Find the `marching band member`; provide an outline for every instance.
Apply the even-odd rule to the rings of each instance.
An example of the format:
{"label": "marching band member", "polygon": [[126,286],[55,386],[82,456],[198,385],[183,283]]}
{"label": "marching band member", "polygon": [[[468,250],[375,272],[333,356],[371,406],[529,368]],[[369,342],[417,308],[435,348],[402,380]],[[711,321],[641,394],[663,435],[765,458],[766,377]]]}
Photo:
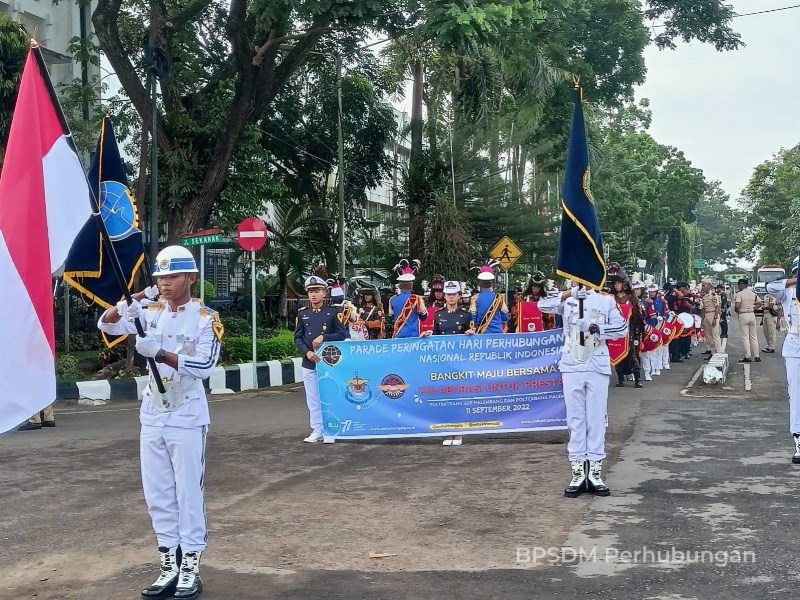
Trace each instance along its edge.
{"label": "marching band member", "polygon": [[461,285],[462,290],[460,302],[460,307],[464,310],[468,312],[470,311],[471,301],[472,294],[468,287],[466,282],[462,282]]}
{"label": "marching band member", "polygon": [[325,306],[324,302],[327,288],[327,282],[315,274],[305,279],[305,288],[309,298],[310,306],[299,308],[294,339],[302,357],[302,371],[307,403],[310,415],[311,434],[302,441],[309,443],[314,443],[324,440],[324,428],[316,366],[321,360],[316,351],[324,341],[341,341],[348,338],[349,333],[339,316],[339,309],[334,306]]}
{"label": "marching band member", "polygon": [[[448,281],[443,283],[443,294],[446,302],[445,307],[436,312],[434,316],[434,325],[433,330],[424,332],[421,337],[428,337],[432,335],[455,335],[459,334],[472,335],[476,332],[471,327],[471,317],[470,313],[461,309],[459,303],[461,292],[461,287],[458,281]],[[442,443],[446,446],[457,446],[462,445],[462,436],[448,436]]]}
{"label": "marching band member", "polygon": [[[606,341],[624,338],[628,332],[628,323],[622,315],[613,297],[590,289],[574,287],[538,301],[541,312],[562,315],[565,329],[563,353],[560,363],[566,407],[567,422],[570,433],[568,449],[572,478],[565,491],[565,497],[575,498],[587,490],[599,496],[608,496],[611,492],[602,479],[602,462],[605,457],[605,435],[607,423],[607,405],[611,365]],[[579,314],[579,303],[582,299],[584,310],[582,319]],[[585,336],[584,343],[579,340],[581,332]]]}
{"label": "marching band member", "polygon": [[[141,593],[143,598],[195,599],[203,592],[199,572],[200,557],[208,544],[204,497],[205,448],[210,418],[203,380],[210,376],[218,360],[223,329],[217,314],[191,297],[191,287],[197,278],[198,270],[191,252],[181,246],[169,246],[159,252],[153,272],[157,285],[133,296],[134,300],[130,306],[124,301],[105,311],[98,321],[98,328],[105,333],[115,335],[136,334],[135,320],[141,320],[147,335],[136,338],[136,348],[140,355],[155,359],[159,372],[150,374],[150,382],[143,394],[140,412],[140,454],[143,491],[157,539],[162,571],[155,582]],[[165,394],[160,393],[154,381],[155,376],[165,383]],[[160,292],[162,302],[153,302]]]}
{"label": "marching band member", "polygon": [[787,375],[789,399],[789,429],[793,436],[795,448],[791,463],[800,464],[800,312],[796,298],[797,275],[800,256],[794,259],[791,269],[792,276],[788,279],[771,282],[766,285],[767,292],[771,295],[781,304],[784,317],[788,324],[788,331],[782,349]]}
{"label": "marching band member", "polygon": [[383,308],[379,300],[380,296],[376,288],[369,286],[365,286],[359,289],[360,298],[357,313],[358,320],[364,322],[368,329],[370,340],[385,338],[385,317]]}
{"label": "marching band member", "polygon": [[509,312],[504,295],[492,291],[495,278],[494,268],[500,264],[496,260],[491,260],[486,264],[480,267],[474,267],[478,272],[477,278],[481,292],[472,298],[470,308],[473,319],[473,327],[478,334],[493,333],[504,333],[504,324],[509,320]]}
{"label": "marching band member", "polygon": [[633,375],[636,388],[642,388],[641,375],[640,351],[639,347],[645,324],[641,304],[632,287],[630,280],[622,268],[616,263],[609,263],[609,281],[611,285],[613,296],[618,305],[629,305],[630,313],[628,326],[629,350],[622,362],[616,365],[617,380],[617,387],[624,387],[626,375]]}
{"label": "marching band member", "polygon": [[[522,298],[524,302],[536,302],[548,296],[547,289],[547,279],[541,271],[537,271],[530,276],[527,288],[522,292]],[[551,330],[556,328],[556,319],[554,314],[542,314],[543,330]]]}
{"label": "marching band member", "polygon": [[432,278],[431,286],[427,304],[425,306],[430,307],[442,308],[446,305],[443,288],[445,282],[443,276],[439,274],[435,274]]}
{"label": "marching band member", "polygon": [[403,258],[395,268],[398,274],[399,293],[393,296],[389,302],[389,316],[395,316],[393,338],[407,338],[419,336],[419,320],[427,318],[427,311],[423,297],[412,294],[413,284],[421,265],[418,259],[410,262]]}
{"label": "marching band member", "polygon": [[346,325],[357,322],[357,316],[355,307],[349,300],[345,300],[344,291],[341,286],[338,274],[334,274],[334,277],[327,280],[326,282],[329,287],[330,293],[330,305],[339,309],[339,318],[342,323]]}

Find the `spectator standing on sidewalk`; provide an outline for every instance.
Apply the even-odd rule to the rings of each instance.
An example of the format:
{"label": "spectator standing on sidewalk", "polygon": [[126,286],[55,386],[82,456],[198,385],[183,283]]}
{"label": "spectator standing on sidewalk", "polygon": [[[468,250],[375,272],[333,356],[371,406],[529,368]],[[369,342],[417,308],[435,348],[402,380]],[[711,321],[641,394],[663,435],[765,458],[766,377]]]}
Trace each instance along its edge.
{"label": "spectator standing on sidewalk", "polygon": [[761,301],[755,293],[749,287],[749,281],[744,278],[738,280],[738,285],[739,291],[736,295],[734,309],[738,316],[745,353],[745,357],[739,360],[740,363],[761,362],[757,334],[756,321],[754,311],[762,305]]}

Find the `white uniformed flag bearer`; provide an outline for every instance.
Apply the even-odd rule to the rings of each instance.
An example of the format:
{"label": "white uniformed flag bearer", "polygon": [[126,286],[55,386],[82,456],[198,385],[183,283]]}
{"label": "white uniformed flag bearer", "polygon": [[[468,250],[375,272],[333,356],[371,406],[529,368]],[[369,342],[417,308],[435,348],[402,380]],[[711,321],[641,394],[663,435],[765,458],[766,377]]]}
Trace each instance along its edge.
{"label": "white uniformed flag bearer", "polygon": [[[223,329],[216,313],[191,296],[191,286],[196,281],[198,270],[191,252],[181,246],[169,246],[158,254],[153,274],[158,284],[133,296],[134,302],[129,306],[124,301],[103,313],[97,325],[101,330],[111,335],[136,334],[135,319],[142,322],[146,335],[137,338],[136,349],[141,355],[156,360],[159,373],[150,373],[150,383],[144,392],[140,413],[141,430],[140,441],[141,472],[145,498],[156,535],[161,559],[161,572],[156,581],[141,593],[147,599],[173,597],[183,600],[197,598],[203,590],[199,570],[200,556],[208,544],[204,500],[205,447],[210,417],[203,381],[210,376],[218,360]],[[164,382],[165,394],[159,393],[153,377],[159,377]],[[160,301],[154,301],[160,293]]]}
{"label": "white uniformed flag bearer", "polygon": [[790,434],[792,433],[795,447],[792,462],[800,465],[800,310],[798,310],[797,289],[797,274],[800,263],[800,255],[793,260],[791,278],[767,283],[766,288],[767,292],[771,295],[782,305],[784,317],[788,323],[788,331],[782,349],[788,381]]}
{"label": "white uniformed flag bearer", "polygon": [[[560,363],[566,407],[567,424],[570,432],[568,451],[573,476],[565,492],[566,497],[576,497],[586,490],[600,496],[611,495],[602,478],[602,462],[605,457],[605,433],[607,421],[607,404],[611,365],[606,341],[624,338],[628,332],[628,324],[612,296],[581,287],[572,288],[538,301],[538,306],[542,313],[561,314],[564,325],[564,347]],[[583,302],[584,318],[579,318],[579,301]],[[580,338],[580,333],[584,334],[583,345]]]}

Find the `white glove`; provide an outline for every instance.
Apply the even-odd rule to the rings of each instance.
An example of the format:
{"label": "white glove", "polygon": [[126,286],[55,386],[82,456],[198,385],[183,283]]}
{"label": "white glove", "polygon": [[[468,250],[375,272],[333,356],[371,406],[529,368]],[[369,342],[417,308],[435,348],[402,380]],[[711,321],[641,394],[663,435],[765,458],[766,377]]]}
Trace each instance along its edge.
{"label": "white glove", "polygon": [[664,318],[660,316],[658,316],[657,319],[657,325],[661,325],[664,321]]}
{"label": "white glove", "polygon": [[144,337],[137,336],[136,341],[136,349],[139,354],[147,358],[151,358],[155,357],[156,353],[161,349],[160,344],[155,338],[153,334],[148,332]]}
{"label": "white glove", "polygon": [[572,298],[576,298],[577,299],[581,297],[579,293],[583,292],[583,298],[585,298],[585,290],[581,287],[575,286],[571,288],[570,294]]}
{"label": "white glove", "polygon": [[580,300],[586,299],[587,297],[587,292],[585,287],[580,287],[577,292],[577,296],[576,297]]}
{"label": "white glove", "polygon": [[588,333],[591,326],[593,324],[589,318],[582,318],[584,319],[579,319],[577,324],[580,330],[585,333]]}
{"label": "white glove", "polygon": [[143,319],[143,317],[146,312],[146,307],[152,303],[152,301],[146,299],[138,300],[134,300],[127,308],[126,314],[129,321],[133,321],[139,319]]}
{"label": "white glove", "polygon": [[160,293],[157,285],[153,285],[146,288],[143,292],[148,300],[156,300],[159,296]]}

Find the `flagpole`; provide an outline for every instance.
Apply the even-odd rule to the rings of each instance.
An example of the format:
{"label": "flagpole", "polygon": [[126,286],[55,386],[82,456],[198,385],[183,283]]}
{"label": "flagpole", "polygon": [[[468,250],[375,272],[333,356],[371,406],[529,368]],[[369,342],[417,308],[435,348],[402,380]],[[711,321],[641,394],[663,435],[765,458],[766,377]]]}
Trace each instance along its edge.
{"label": "flagpole", "polygon": [[[100,210],[99,202],[89,181],[85,167],[81,164],[89,192],[89,197],[92,209],[92,215],[95,219],[101,234],[102,243],[118,283],[126,301],[130,305],[134,301],[130,292],[115,249],[111,241]],[[40,47],[37,43],[33,43],[31,49],[35,58],[42,78],[45,84],[63,130],[68,135],[67,140],[81,163],[83,163],[75,145],[71,130],[66,120],[60,102],[50,79]],[[152,357],[147,360],[160,394],[167,393],[159,374],[157,365]],[[135,319],[134,323],[139,336],[144,338],[145,332],[139,319]]]}

